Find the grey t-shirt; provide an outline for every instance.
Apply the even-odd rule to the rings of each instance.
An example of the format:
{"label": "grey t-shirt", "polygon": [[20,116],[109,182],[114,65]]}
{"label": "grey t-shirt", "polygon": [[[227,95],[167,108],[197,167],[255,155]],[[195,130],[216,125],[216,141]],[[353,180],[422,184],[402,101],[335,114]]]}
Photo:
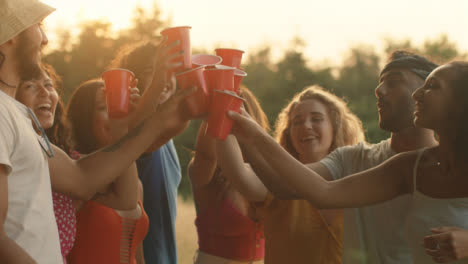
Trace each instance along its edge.
{"label": "grey t-shirt", "polygon": [[[375,264],[399,264],[412,263],[411,257],[411,253],[407,244],[404,233],[405,222],[410,209],[411,199],[410,195],[403,195],[389,201],[376,205],[357,208],[344,209],[343,257],[342,264],[349,264],[364,263]],[[376,144],[359,143],[357,145],[338,148],[320,162],[327,167],[334,179],[340,179],[349,175],[369,169],[380,164],[392,156],[396,154],[390,147],[390,140],[388,139]]]}

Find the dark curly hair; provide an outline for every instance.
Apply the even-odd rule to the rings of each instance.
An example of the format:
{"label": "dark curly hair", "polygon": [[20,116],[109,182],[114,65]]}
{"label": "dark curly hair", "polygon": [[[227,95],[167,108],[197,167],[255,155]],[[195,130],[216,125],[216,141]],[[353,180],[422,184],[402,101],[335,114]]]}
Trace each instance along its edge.
{"label": "dark curly hair", "polygon": [[135,74],[135,78],[139,79],[140,83],[139,88],[143,94],[146,84],[140,82],[144,80],[143,75],[148,65],[152,65],[153,60],[159,48],[159,44],[153,41],[143,41],[137,43],[124,46],[120,49],[115,57],[108,66],[107,69],[116,68],[122,68],[127,69],[131,71]]}
{"label": "dark curly hair", "polygon": [[[69,154],[71,151],[71,134],[70,127],[65,115],[65,109],[63,101],[63,82],[61,78],[57,73],[54,68],[50,65],[45,63],[41,63],[40,66],[41,71],[36,73],[33,79],[37,79],[41,78],[44,73],[52,80],[54,87],[58,94],[58,100],[55,112],[54,121],[52,127],[44,130],[46,134],[51,143],[57,146]],[[23,83],[30,80],[20,80],[19,87],[21,87]]]}

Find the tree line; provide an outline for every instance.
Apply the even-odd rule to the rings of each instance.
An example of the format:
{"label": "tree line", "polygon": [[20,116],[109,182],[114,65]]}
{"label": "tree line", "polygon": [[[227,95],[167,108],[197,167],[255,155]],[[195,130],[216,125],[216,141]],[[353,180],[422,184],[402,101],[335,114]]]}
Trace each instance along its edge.
{"label": "tree line", "polygon": [[[373,47],[364,44],[351,47],[343,58],[340,66],[332,66],[306,59],[303,51],[307,44],[300,36],[293,37],[289,48],[283,51],[279,59],[273,61],[271,45],[265,45],[253,51],[247,50],[243,65],[248,76],[244,78],[243,84],[252,90],[259,100],[272,125],[281,110],[292,96],[308,86],[318,84],[340,96],[345,98],[353,112],[362,120],[368,141],[374,143],[388,137],[388,133],[379,130],[374,91],[378,83],[379,72],[388,54],[397,49],[405,49],[427,56],[437,63],[442,63],[455,59],[465,59],[466,55],[444,34],[427,39],[422,45],[415,45],[410,39],[400,40],[385,39],[384,54],[379,54]],[[110,23],[105,21],[85,21],[79,27],[79,35],[73,36],[69,29],[63,28],[57,31],[58,39],[54,49],[48,51],[44,58],[46,62],[52,64],[63,79],[64,88],[62,92],[65,102],[80,83],[89,79],[99,77],[118,50],[123,45],[145,40],[156,39],[162,29],[171,26],[171,21],[162,19],[159,7],[155,4],[149,9],[138,6],[134,9],[131,27],[114,33]],[[200,121],[193,121],[185,132],[175,138],[175,142],[183,172],[183,178],[179,192],[185,197],[190,197],[190,187],[186,174],[186,167],[191,158],[197,131]],[[193,47],[193,54],[205,52],[204,47]]]}

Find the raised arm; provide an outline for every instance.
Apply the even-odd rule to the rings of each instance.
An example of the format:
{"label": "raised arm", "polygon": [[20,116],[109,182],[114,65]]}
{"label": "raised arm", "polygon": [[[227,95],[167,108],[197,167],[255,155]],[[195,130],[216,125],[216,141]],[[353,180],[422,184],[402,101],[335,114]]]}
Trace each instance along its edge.
{"label": "raised arm", "polygon": [[[112,145],[96,152],[77,161],[70,159],[67,154],[57,147],[53,146],[56,156],[49,159],[49,164],[54,190],[61,192],[82,200],[88,200],[92,198],[94,194],[112,182],[136,160],[147,148],[152,143],[161,146],[184,130],[188,124],[188,120],[185,113],[181,112],[183,99],[194,91],[194,89],[185,89],[177,92],[174,96],[152,113],[150,117],[143,121],[132,130],[125,136]],[[60,180],[60,174],[68,175],[75,180],[67,181]],[[166,117],[171,115],[171,119]],[[80,186],[78,189],[76,185]]]}
{"label": "raised arm", "polygon": [[[247,196],[252,198],[259,199],[259,196],[263,196],[263,192],[262,188],[266,187],[274,196],[280,199],[297,199],[298,197],[295,190],[286,185],[281,179],[281,177],[263,158],[254,146],[250,144],[243,144],[241,150],[236,139],[228,138],[225,144],[221,143],[217,145],[222,147],[223,156],[230,157],[225,159],[224,166],[236,166],[236,168],[240,168],[241,163],[235,164],[228,164],[230,158],[234,158],[230,156],[236,155],[240,157],[239,160],[242,160],[242,164],[244,164],[244,158],[251,166],[246,170],[253,169],[253,171],[248,173],[254,173],[256,177],[248,177],[238,178],[245,175],[246,171],[238,175],[236,174],[232,174],[232,179],[237,177],[238,184],[237,188]],[[246,111],[242,110],[243,114],[256,124],[256,128],[263,130],[255,121],[253,121]],[[247,138],[251,138],[249,134],[242,135],[242,131],[239,136]],[[255,182],[259,178],[261,182]],[[259,187],[261,183],[264,187]]]}
{"label": "raised arm", "polygon": [[188,174],[193,188],[197,189],[206,185],[210,182],[213,176],[216,169],[217,163],[216,151],[215,146],[215,139],[205,134],[205,133],[208,124],[204,121],[200,126],[195,144],[195,151],[193,159],[190,162],[188,166]]}
{"label": "raised arm", "polygon": [[249,164],[245,163],[239,146],[236,139],[233,135],[229,135],[224,141],[220,140],[216,140],[216,151],[218,159],[218,165],[221,169],[226,177],[229,178],[234,187],[247,198],[250,202],[263,202],[265,199],[268,191],[264,185],[257,176]]}
{"label": "raised arm", "polygon": [[149,114],[155,110],[159,103],[159,98],[161,94],[171,80],[168,80],[167,72],[166,68],[172,68],[180,66],[180,62],[176,63],[170,63],[170,61],[177,57],[182,56],[182,53],[169,54],[168,51],[178,44],[178,41],[171,43],[167,46],[165,46],[166,38],[158,45],[155,57],[147,59],[153,59],[153,75],[149,87],[146,88],[137,107],[133,118],[130,123],[130,128],[134,127],[149,116]]}
{"label": "raised arm", "polygon": [[[93,200],[106,206],[112,208],[119,210],[130,210],[136,208],[139,194],[139,181],[138,174],[135,162],[132,162],[129,168],[124,171],[115,181],[108,186],[103,194],[99,194],[94,196]],[[111,133],[112,138],[110,142],[115,142],[122,137],[128,132],[128,120],[123,119],[110,119]]]}
{"label": "raised arm", "polygon": [[0,163],[0,263],[9,263],[13,264],[18,263],[18,264],[23,263],[29,264],[30,263],[37,263],[27,254],[28,253],[5,234],[4,224],[6,219],[8,208],[8,175],[6,167]]}
{"label": "raised arm", "polygon": [[259,155],[280,175],[283,182],[295,190],[298,196],[309,201],[318,208],[338,208],[357,207],[376,203],[391,199],[401,194],[409,192],[408,182],[407,180],[411,178],[412,168],[415,152],[400,154],[377,167],[336,181],[328,181],[318,174],[302,164],[283,149],[271,136],[259,129],[256,123],[246,117],[230,111],[229,115],[235,120],[236,124],[237,136],[246,140],[242,135],[249,135],[249,141],[244,143],[248,144],[256,149]]}

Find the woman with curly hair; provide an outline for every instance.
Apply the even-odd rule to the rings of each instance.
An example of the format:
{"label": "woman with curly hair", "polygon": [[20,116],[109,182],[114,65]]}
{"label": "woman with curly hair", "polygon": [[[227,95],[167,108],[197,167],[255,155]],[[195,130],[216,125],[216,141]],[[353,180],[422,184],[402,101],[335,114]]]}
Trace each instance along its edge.
{"label": "woman with curly hair", "polygon": [[[279,200],[283,197],[274,197],[263,184],[250,167],[244,165],[244,159],[237,144],[235,137],[230,135],[226,142],[218,142],[218,156],[220,167],[230,172],[228,176],[241,192],[253,202],[262,202],[262,217],[265,227],[265,263],[341,263],[342,245],[343,215],[341,210],[319,210],[304,200]],[[364,139],[361,121],[350,111],[344,101],[331,93],[318,86],[311,86],[293,97],[291,101],[281,112],[276,123],[275,135],[279,144],[298,160],[305,164],[321,160],[337,147],[354,144]]]}

